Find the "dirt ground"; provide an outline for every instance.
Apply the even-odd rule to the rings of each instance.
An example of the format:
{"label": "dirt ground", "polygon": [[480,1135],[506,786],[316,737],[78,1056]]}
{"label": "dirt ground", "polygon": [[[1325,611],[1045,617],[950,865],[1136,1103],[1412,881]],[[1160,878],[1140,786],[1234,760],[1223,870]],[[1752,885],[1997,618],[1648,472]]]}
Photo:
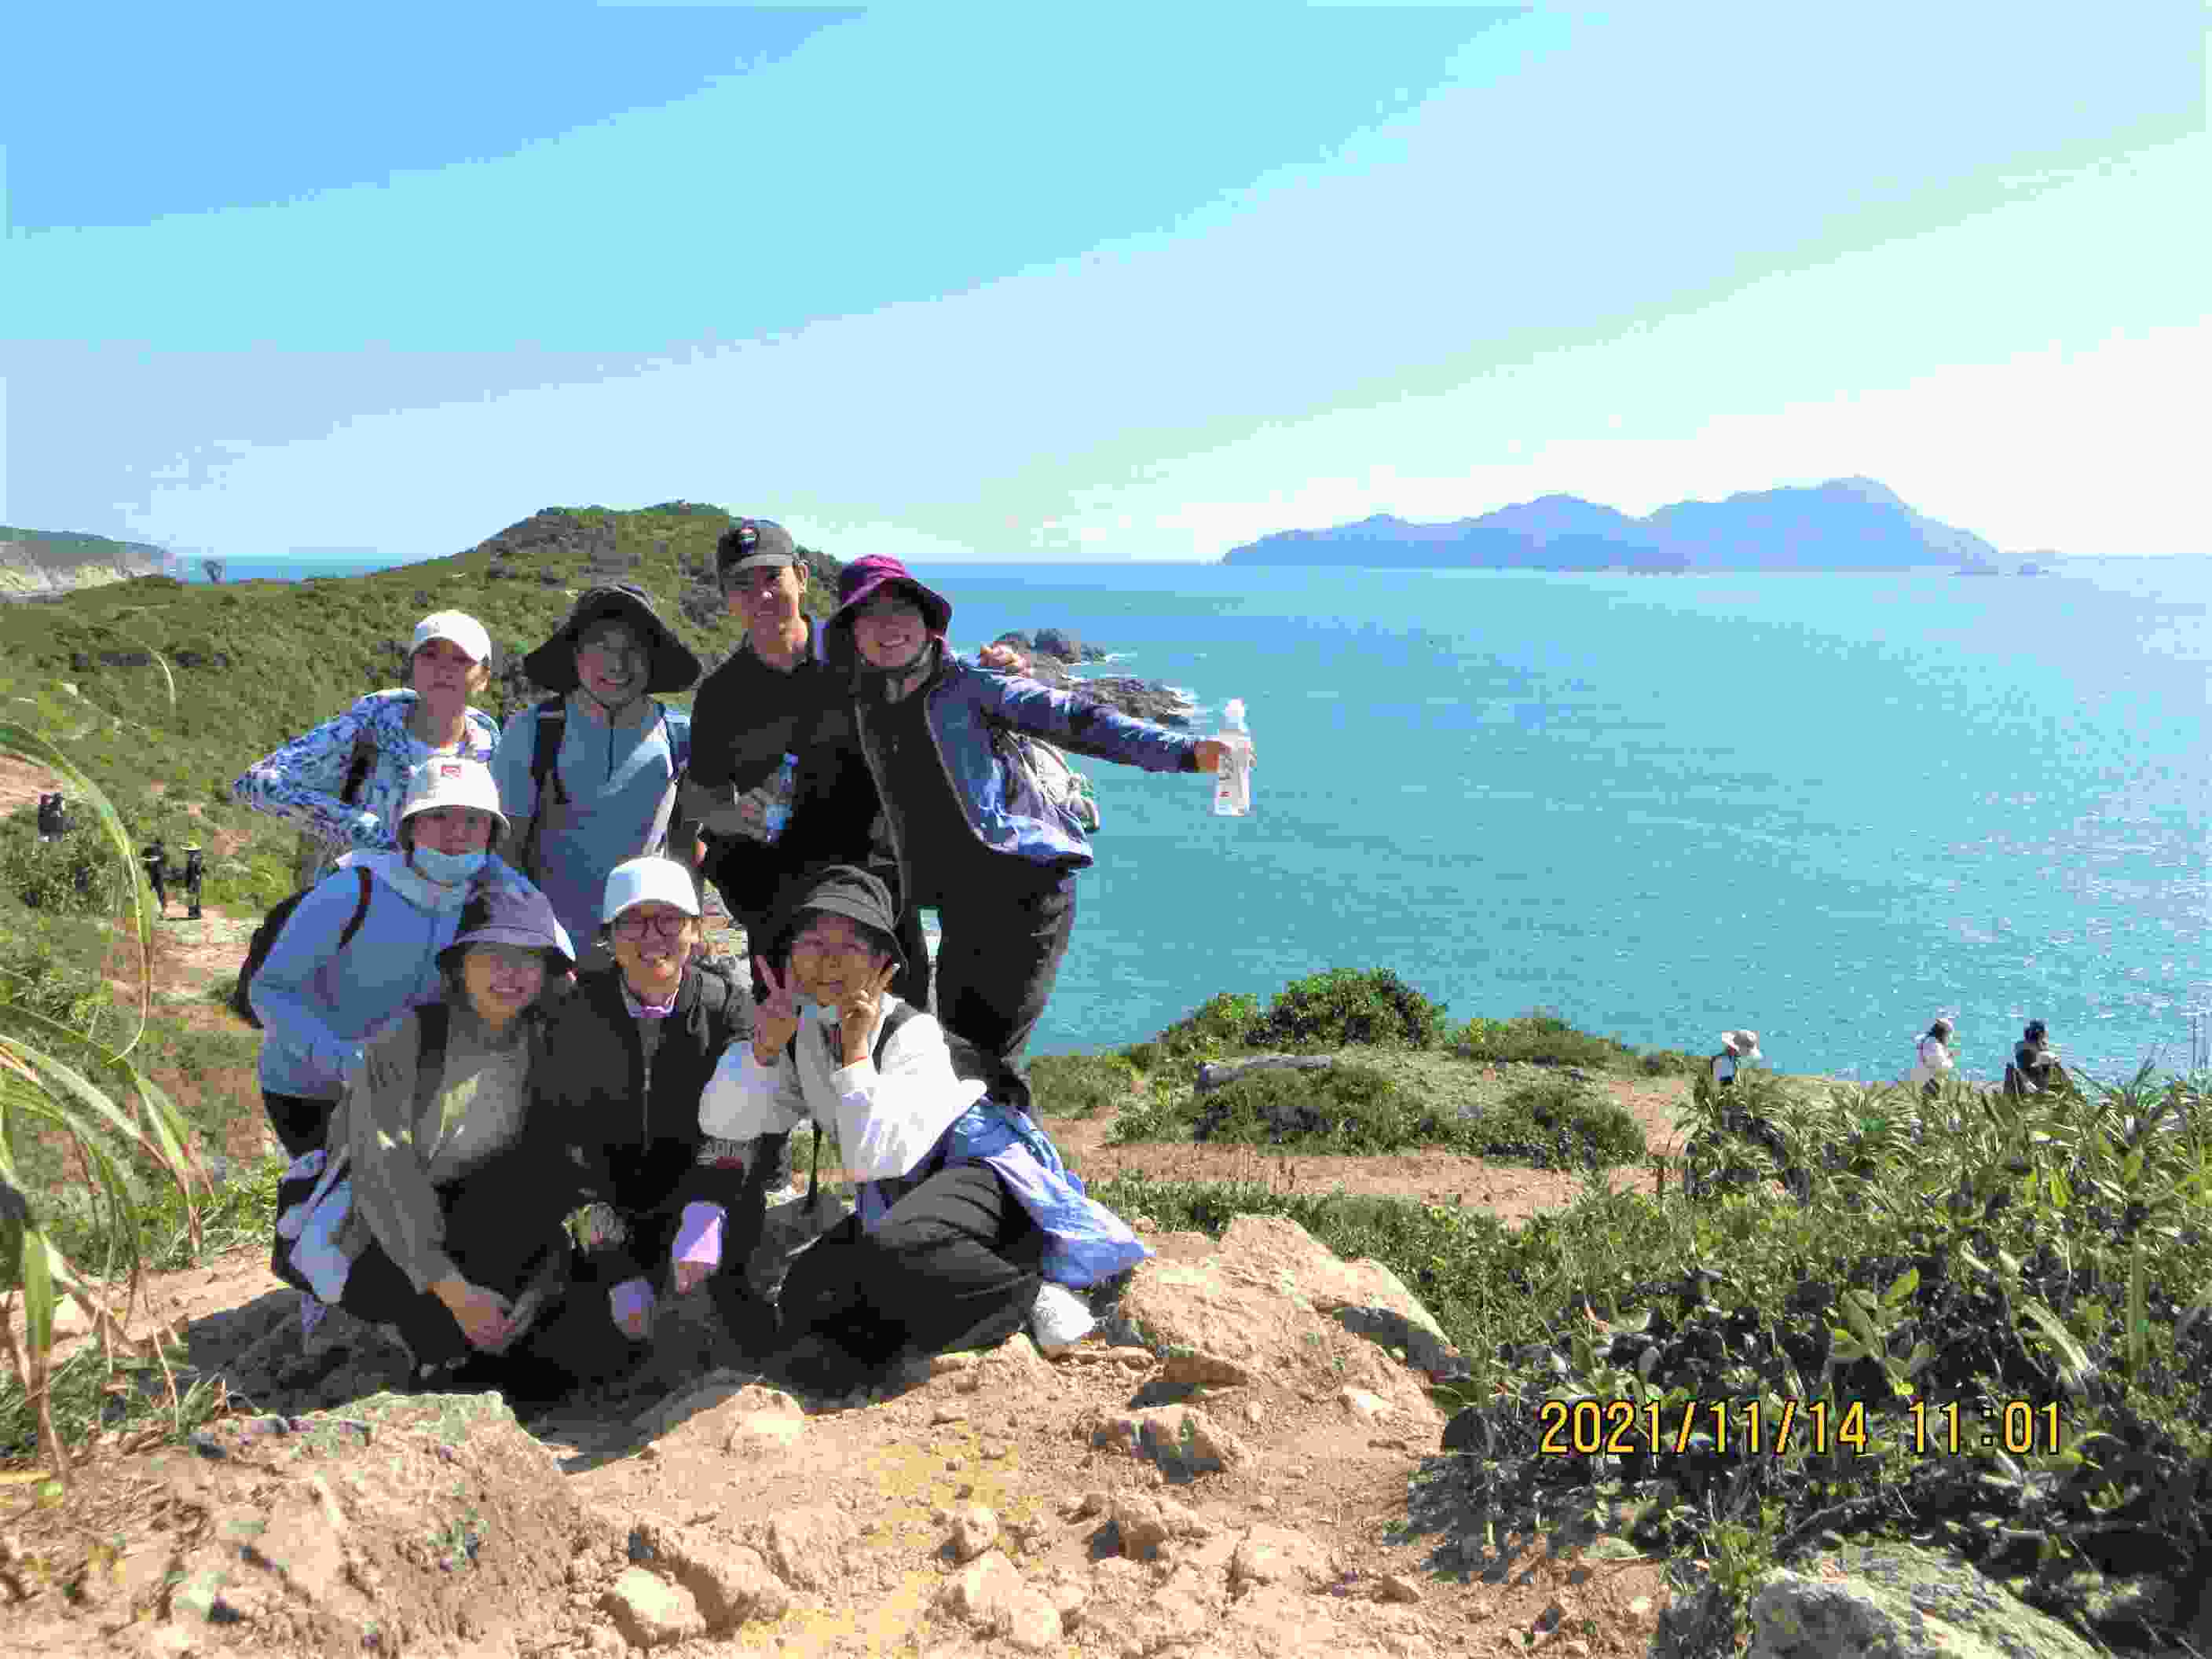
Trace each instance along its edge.
{"label": "dirt ground", "polygon": [[[447,1442],[380,1429],[378,1474],[299,1450],[368,1411],[390,1378],[365,1352],[337,1364],[298,1336],[295,1301],[257,1249],[145,1282],[131,1328],[174,1332],[198,1371],[253,1385],[187,1451],[104,1438],[62,1502],[40,1503],[39,1471],[0,1471],[0,1650],[50,1654],[393,1651],[533,1654],[696,1653],[1103,1654],[1124,1656],[1485,1654],[1553,1649],[1569,1659],[1642,1654],[1668,1595],[1657,1565],[1613,1542],[1553,1555],[1538,1540],[1410,1534],[1407,1484],[1438,1462],[1439,1411],[1401,1404],[1378,1415],[1341,1385],[1346,1357],[1372,1364],[1372,1346],[1328,1324],[1309,1363],[1230,1387],[1172,1385],[1157,1356],[1091,1341],[1048,1364],[1021,1337],[979,1362],[949,1363],[908,1391],[872,1402],[798,1402],[761,1382],[772,1364],[716,1332],[682,1334],[627,1392],[528,1421],[534,1440],[493,1425]],[[1109,1146],[1110,1115],[1048,1126],[1087,1178],[1130,1169],[1174,1180],[1254,1179],[1288,1190],[1395,1194],[1522,1218],[1572,1200],[1583,1178],[1433,1152],[1382,1158],[1271,1157],[1249,1146]],[[1222,1470],[1192,1474],[1102,1443],[1102,1422],[1184,1402],[1232,1430],[1249,1455]],[[234,969],[251,922],[209,911],[202,923],[167,922],[155,963],[156,995],[191,1018],[220,1019],[204,988]],[[744,1621],[647,1627],[625,1595],[694,1557],[717,1560],[761,1593]],[[1608,1079],[1602,1085],[1641,1121],[1655,1150],[1674,1146],[1680,1082]],[[976,1536],[975,1505],[988,1508],[998,1541],[964,1565],[956,1533]],[[264,1540],[266,1536],[321,1537],[335,1538],[323,1567]],[[1204,1253],[1202,1239],[1163,1236],[1164,1257]],[[1614,1183],[1651,1188],[1650,1168],[1613,1171]],[[1158,1545],[1135,1547],[1149,1516],[1165,1516]],[[193,1586],[228,1573],[231,1589],[196,1600]],[[65,1315],[63,1347],[87,1340]]]}

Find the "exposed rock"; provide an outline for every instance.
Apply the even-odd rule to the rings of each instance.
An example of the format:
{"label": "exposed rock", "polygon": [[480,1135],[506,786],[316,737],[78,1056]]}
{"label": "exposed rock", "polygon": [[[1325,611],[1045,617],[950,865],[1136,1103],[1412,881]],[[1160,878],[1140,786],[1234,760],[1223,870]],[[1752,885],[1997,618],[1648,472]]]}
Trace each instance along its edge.
{"label": "exposed rock", "polygon": [[1064,662],[1073,663],[1084,660],[1084,649],[1079,641],[1073,633],[1054,627],[1037,629],[1034,636],[1035,648],[1038,653],[1054,657]]}
{"label": "exposed rock", "polygon": [[1385,1601],[1407,1604],[1417,1603],[1424,1598],[1424,1590],[1416,1582],[1403,1574],[1391,1574],[1382,1577],[1378,1587],[1381,1598]]}
{"label": "exposed rock", "polygon": [[1369,1390],[1348,1387],[1340,1391],[1338,1398],[1348,1411],[1370,1423],[1391,1415],[1393,1409],[1391,1403]]}
{"label": "exposed rock", "polygon": [[1236,1548],[1229,1569],[1232,1588],[1260,1584],[1281,1584],[1315,1589],[1329,1582],[1336,1574],[1328,1551],[1304,1534],[1285,1528],[1263,1523],[1252,1528]]}
{"label": "exposed rock", "polygon": [[1196,1092],[1205,1094],[1253,1073],[1273,1069],[1318,1071],[1332,1069],[1337,1062],[1333,1056],[1315,1055],[1271,1054],[1200,1064],[1195,1083]]}
{"label": "exposed rock", "polygon": [[1755,1631],[1749,1659],[1826,1659],[1839,1654],[1879,1653],[1897,1659],[2090,1659],[2097,1650],[2070,1629],[2031,1607],[1961,1559],[1935,1550],[1898,1545],[1846,1547],[1809,1563],[1802,1571],[1777,1571],[1767,1575],[1753,1597],[1750,1611]]}
{"label": "exposed rock", "polygon": [[757,1551],[744,1545],[724,1545],[680,1534],[662,1540],[658,1553],[659,1564],[691,1595],[710,1632],[720,1632],[750,1620],[775,1620],[789,1609],[793,1596]]}
{"label": "exposed rock", "polygon": [[1200,1516],[1171,1498],[1126,1491],[1115,1493],[1109,1506],[1123,1555],[1132,1559],[1145,1559],[1168,1540],[1203,1537],[1212,1529]]}
{"label": "exposed rock", "polygon": [[631,1645],[647,1648],[674,1644],[702,1633],[706,1624],[690,1595],[685,1589],[641,1567],[625,1568],[601,1598],[599,1604]]}
{"label": "exposed rock", "polygon": [[1050,1599],[1024,1582],[1018,1571],[1004,1556],[994,1552],[981,1556],[949,1580],[939,1595],[941,1605],[973,1625],[1003,1637],[1024,1651],[1048,1652],[1062,1638],[1061,1614]]}
{"label": "exposed rock", "polygon": [[1239,1216],[1202,1257],[1164,1252],[1139,1265],[1104,1331],[1109,1341],[1139,1340],[1165,1358],[1174,1381],[1231,1385],[1262,1377],[1283,1382],[1304,1375],[1333,1391],[1349,1383],[1389,1401],[1409,1427],[1438,1420],[1424,1378],[1416,1378],[1384,1348],[1343,1341],[1342,1331],[1391,1338],[1411,1363],[1428,1371],[1455,1358],[1433,1317],[1389,1268],[1369,1258],[1346,1263],[1285,1218]]}
{"label": "exposed rock", "polygon": [[1123,1450],[1156,1462],[1170,1474],[1188,1475],[1244,1468],[1251,1462],[1251,1455],[1237,1436],[1218,1426],[1200,1409],[1184,1404],[1096,1414],[1086,1425],[1091,1443]]}
{"label": "exposed rock", "polygon": [[767,1526],[767,1558],[779,1577],[793,1588],[819,1591],[830,1587],[842,1567],[843,1549],[858,1534],[850,1516],[833,1505],[822,1504],[787,1511],[774,1516]]}
{"label": "exposed rock", "polygon": [[1000,1529],[998,1515],[989,1506],[969,1505],[954,1513],[951,1520],[951,1534],[947,1541],[957,1560],[970,1562],[999,1542]]}

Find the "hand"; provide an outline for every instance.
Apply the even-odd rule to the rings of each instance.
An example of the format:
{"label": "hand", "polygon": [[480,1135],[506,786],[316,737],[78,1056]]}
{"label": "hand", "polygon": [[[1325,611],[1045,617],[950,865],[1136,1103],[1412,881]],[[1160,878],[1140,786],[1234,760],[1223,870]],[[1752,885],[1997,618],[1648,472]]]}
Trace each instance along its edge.
{"label": "hand", "polygon": [[433,1290],[459,1325],[467,1341],[477,1349],[496,1349],[511,1334],[510,1307],[506,1299],[484,1288],[456,1278],[442,1281]]}
{"label": "hand", "polygon": [[674,1264],[673,1280],[674,1293],[680,1297],[688,1294],[708,1279],[715,1270],[715,1263],[692,1261],[678,1261]]}
{"label": "hand", "polygon": [[840,1027],[844,1065],[852,1066],[868,1057],[883,1012],[881,1000],[899,971],[896,963],[890,963],[871,980],[849,991],[839,1004]]}
{"label": "hand", "polygon": [[623,1334],[633,1340],[644,1340],[651,1334],[656,1300],[650,1281],[642,1277],[635,1277],[612,1286],[608,1294],[612,1321]]}
{"label": "hand", "polygon": [[794,992],[787,980],[780,982],[767,958],[757,956],[753,962],[769,995],[757,1010],[752,1049],[757,1061],[763,1066],[772,1066],[787,1044],[795,1036],[800,1023]]}
{"label": "hand", "polygon": [[1020,676],[1028,676],[1030,665],[1030,658],[1017,647],[1009,644],[995,643],[982,647],[977,653],[979,665],[989,670]]}
{"label": "hand", "polygon": [[[1219,770],[1228,755],[1230,745],[1216,738],[1201,738],[1197,742],[1194,750],[1198,770],[1209,773]],[[1256,767],[1256,752],[1248,743],[1246,764],[1249,767]]]}

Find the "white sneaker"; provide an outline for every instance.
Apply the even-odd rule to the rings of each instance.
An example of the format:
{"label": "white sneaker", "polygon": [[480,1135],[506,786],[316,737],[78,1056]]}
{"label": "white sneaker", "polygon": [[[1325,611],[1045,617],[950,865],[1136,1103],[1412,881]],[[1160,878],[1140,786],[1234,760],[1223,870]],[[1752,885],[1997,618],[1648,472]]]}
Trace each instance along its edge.
{"label": "white sneaker", "polygon": [[1062,1285],[1047,1280],[1040,1288],[1031,1309],[1030,1327],[1039,1352],[1050,1356],[1063,1352],[1091,1332],[1096,1323],[1084,1298]]}

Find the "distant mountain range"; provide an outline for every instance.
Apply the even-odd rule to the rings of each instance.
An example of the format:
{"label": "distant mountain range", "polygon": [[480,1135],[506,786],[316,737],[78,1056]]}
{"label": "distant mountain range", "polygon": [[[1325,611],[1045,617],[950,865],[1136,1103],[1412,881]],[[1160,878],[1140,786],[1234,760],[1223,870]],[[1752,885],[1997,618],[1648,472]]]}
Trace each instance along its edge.
{"label": "distant mountain range", "polygon": [[45,596],[137,576],[178,574],[177,562],[167,550],[156,545],[116,540],[88,533],[50,532],[0,526],[0,599]]}
{"label": "distant mountain range", "polygon": [[1854,477],[1733,495],[1720,502],[1685,501],[1662,507],[1642,520],[1573,495],[1556,494],[1443,524],[1415,524],[1385,514],[1330,529],[1282,531],[1229,550],[1224,563],[1583,570],[1624,568],[1652,571],[1893,569],[1935,565],[1996,571],[1998,550],[1981,537],[1922,515],[1875,479]]}

